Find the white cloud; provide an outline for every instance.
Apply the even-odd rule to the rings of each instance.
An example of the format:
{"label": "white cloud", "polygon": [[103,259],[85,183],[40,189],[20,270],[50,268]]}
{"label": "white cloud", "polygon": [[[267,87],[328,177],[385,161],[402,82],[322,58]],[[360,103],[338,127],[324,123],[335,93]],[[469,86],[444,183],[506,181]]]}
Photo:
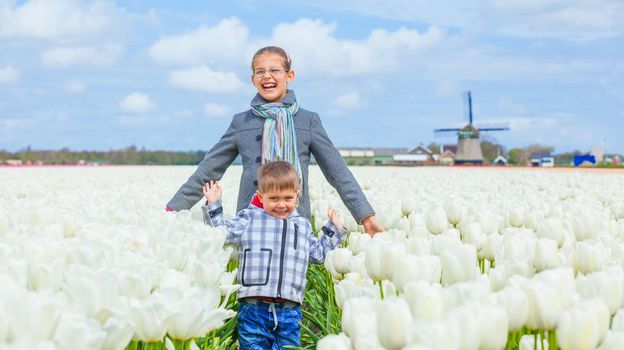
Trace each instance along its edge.
{"label": "white cloud", "polygon": [[444,38],[444,33],[439,27],[431,27],[426,31],[422,33],[414,29],[401,28],[393,32],[382,29],[373,30],[365,40],[343,40],[335,38],[336,22],[326,23],[320,20],[301,19],[294,23],[284,23],[277,25],[274,29],[272,38],[267,42],[274,42],[290,51],[296,70],[302,70],[309,74],[329,74],[337,76],[356,75],[377,72],[384,72],[395,69],[400,59],[404,59],[440,42]]}
{"label": "white cloud", "polygon": [[598,38],[621,36],[624,29],[624,7],[619,0],[598,0],[594,1],[578,0],[563,1],[559,0],[533,0],[529,1],[513,0],[490,0],[489,8],[485,9],[484,13],[498,30],[505,34],[522,37],[557,38],[588,40]]}
{"label": "white cloud", "polygon": [[173,86],[191,90],[211,92],[231,92],[240,89],[243,85],[242,83],[234,73],[214,71],[206,66],[197,67],[183,70],[174,71],[170,73],[170,82]]}
{"label": "white cloud", "polygon": [[11,66],[7,66],[3,68],[0,68],[0,84],[7,84],[17,82],[20,78],[20,72],[16,69]]}
{"label": "white cloud", "polygon": [[134,113],[141,113],[151,111],[154,107],[154,103],[150,99],[148,95],[141,93],[133,92],[120,101],[119,105],[122,110],[127,112]]}
{"label": "white cloud", "polygon": [[360,97],[357,92],[350,92],[341,95],[336,98],[334,104],[339,108],[347,110],[355,109],[360,106],[361,106],[362,102]]}
{"label": "white cloud", "polygon": [[278,45],[285,48],[292,56],[295,70],[313,74],[330,74],[336,76],[352,75],[386,71],[394,69],[399,61],[437,44],[444,38],[444,31],[438,27],[431,27],[422,32],[415,29],[403,28],[393,31],[382,29],[375,29],[364,39],[354,40],[338,39],[335,34],[337,27],[337,23],[303,18],[293,23],[281,23],[275,26],[270,37],[249,39],[249,30],[238,18],[223,19],[214,27],[203,26],[194,31],[179,35],[162,38],[150,47],[149,54],[155,60],[162,63],[188,65],[205,64],[211,66],[236,66],[247,65],[254,52],[261,47],[268,45]]}
{"label": "white cloud", "polygon": [[41,55],[41,59],[44,64],[49,67],[91,66],[108,66],[114,64],[125,51],[120,45],[108,45],[100,47],[90,47],[86,46],[78,47],[58,47],[44,51]]}
{"label": "white cloud", "polygon": [[214,117],[220,117],[229,116],[231,113],[230,108],[226,106],[221,104],[208,102],[204,106],[204,111],[207,116]]}
{"label": "white cloud", "polygon": [[199,64],[204,63],[208,64],[233,62],[242,62],[246,57],[247,53],[245,47],[248,43],[249,29],[236,18],[231,18],[220,21],[215,27],[202,26],[194,31],[179,35],[165,37],[160,39],[149,48],[149,55],[156,61],[167,64]]}
{"label": "white cloud", "polygon": [[24,38],[47,39],[86,37],[90,35],[103,32],[112,27],[121,15],[122,11],[107,1],[97,1],[87,4],[74,0],[32,0],[18,6],[12,1],[3,1],[0,5],[0,37],[9,38]]}
{"label": "white cloud", "polygon": [[76,81],[67,81],[63,86],[65,90],[66,91],[73,94],[80,94],[86,91],[86,87],[82,82]]}

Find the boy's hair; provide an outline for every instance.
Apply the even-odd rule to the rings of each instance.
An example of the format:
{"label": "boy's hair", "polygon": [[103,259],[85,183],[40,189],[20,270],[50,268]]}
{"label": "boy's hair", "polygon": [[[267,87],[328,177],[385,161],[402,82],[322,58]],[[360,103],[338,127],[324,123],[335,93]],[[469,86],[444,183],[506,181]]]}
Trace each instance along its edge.
{"label": "boy's hair", "polygon": [[258,191],[261,193],[265,193],[272,190],[282,191],[287,190],[294,190],[296,193],[300,188],[300,181],[295,169],[289,162],[283,161],[272,161],[274,162],[269,162],[261,166],[258,171]]}
{"label": "boy's hair", "polygon": [[254,68],[254,62],[257,56],[268,53],[272,54],[276,54],[282,57],[284,63],[284,67],[287,72],[290,71],[292,63],[290,57],[285,50],[279,47],[275,46],[267,46],[258,50],[254,55],[252,59],[251,68],[253,72]]}

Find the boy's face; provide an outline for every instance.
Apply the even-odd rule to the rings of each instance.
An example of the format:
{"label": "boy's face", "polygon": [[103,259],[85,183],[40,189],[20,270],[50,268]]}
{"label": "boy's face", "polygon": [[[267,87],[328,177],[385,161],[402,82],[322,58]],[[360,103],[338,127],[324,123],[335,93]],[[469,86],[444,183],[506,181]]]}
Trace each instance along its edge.
{"label": "boy's face", "polygon": [[289,190],[278,190],[274,189],[263,193],[257,192],[258,199],[262,202],[264,209],[269,215],[282,219],[288,218],[295,209],[297,205],[298,192],[293,189]]}
{"label": "boy's face", "polygon": [[286,72],[284,68],[284,60],[280,55],[269,53],[265,53],[256,57],[253,62],[254,72],[264,72],[264,74],[258,74],[252,73],[251,79],[258,92],[263,98],[269,102],[277,102],[286,96],[288,84],[294,79],[294,71],[290,71]]}

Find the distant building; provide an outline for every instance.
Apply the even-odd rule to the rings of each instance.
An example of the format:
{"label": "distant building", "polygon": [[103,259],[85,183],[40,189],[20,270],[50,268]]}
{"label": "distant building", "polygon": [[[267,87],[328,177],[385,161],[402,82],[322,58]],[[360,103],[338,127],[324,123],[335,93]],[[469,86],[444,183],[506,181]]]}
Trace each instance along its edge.
{"label": "distant building", "polygon": [[23,165],[22,161],[18,159],[10,159],[6,160],[5,164],[13,166],[19,166]]}
{"label": "distant building", "polygon": [[372,165],[374,153],[372,148],[339,148],[338,150],[341,155],[347,164],[348,165]]}
{"label": "distant building", "polygon": [[444,144],[440,146],[440,153],[442,154],[447,151],[449,151],[453,153],[453,155],[456,155],[458,146],[455,144],[448,144],[444,145]]}
{"label": "distant building", "polygon": [[594,155],[575,155],[573,161],[575,167],[582,166],[591,166],[596,165],[596,159]]}
{"label": "distant building", "polygon": [[426,147],[422,145],[418,145],[410,150],[404,154],[397,154],[393,156],[395,164],[400,165],[435,165],[435,161],[431,150]]}
{"label": "distant building", "polygon": [[374,152],[373,163],[375,165],[390,165],[394,163],[394,155],[407,153],[409,149],[405,148],[374,148],[373,151]]}
{"label": "distant building", "polygon": [[508,162],[506,158],[501,155],[499,155],[494,159],[493,164],[493,165],[500,166],[504,166],[508,165]]}
{"label": "distant building", "polygon": [[531,166],[536,167],[553,167],[554,165],[554,157],[550,154],[552,153],[535,153],[531,154],[530,159]]}
{"label": "distant building", "polygon": [[437,160],[439,165],[443,165],[448,166],[454,165],[455,159],[455,153],[445,148],[445,149],[439,156]]}

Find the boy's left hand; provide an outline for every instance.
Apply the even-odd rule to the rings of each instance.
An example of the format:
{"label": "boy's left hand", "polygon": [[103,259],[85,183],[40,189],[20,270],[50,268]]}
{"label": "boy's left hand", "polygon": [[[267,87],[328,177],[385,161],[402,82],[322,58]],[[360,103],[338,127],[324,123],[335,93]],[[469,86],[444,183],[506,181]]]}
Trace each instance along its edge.
{"label": "boy's left hand", "polygon": [[343,228],[343,223],[341,218],[338,212],[336,212],[332,207],[328,208],[328,216],[330,221],[340,230]]}

